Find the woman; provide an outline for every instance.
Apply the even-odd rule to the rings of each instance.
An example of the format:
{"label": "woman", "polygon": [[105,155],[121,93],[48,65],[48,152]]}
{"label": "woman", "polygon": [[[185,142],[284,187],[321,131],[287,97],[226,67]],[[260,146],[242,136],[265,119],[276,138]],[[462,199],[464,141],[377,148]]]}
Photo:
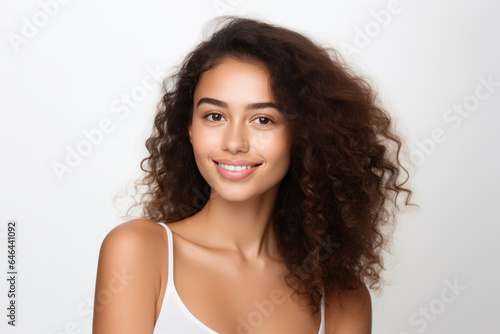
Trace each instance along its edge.
{"label": "woman", "polygon": [[377,105],[374,89],[363,79],[355,75],[334,50],[322,48],[299,33],[263,22],[244,18],[224,17],[220,29],[199,45],[187,56],[179,70],[164,86],[165,92],[155,117],[153,134],[146,143],[150,156],[141,162],[141,168],[147,173],[142,183],[149,188],[140,201],[143,206],[143,217],[121,224],[108,233],[101,247],[97,274],[93,333],[307,333],[366,334],[371,332],[371,300],[367,285],[377,289],[383,264],[381,251],[388,239],[382,228],[394,222],[398,193],[405,192],[407,206],[412,193],[399,179],[402,169],[399,158],[402,141],[391,128],[391,119],[385,110]]}

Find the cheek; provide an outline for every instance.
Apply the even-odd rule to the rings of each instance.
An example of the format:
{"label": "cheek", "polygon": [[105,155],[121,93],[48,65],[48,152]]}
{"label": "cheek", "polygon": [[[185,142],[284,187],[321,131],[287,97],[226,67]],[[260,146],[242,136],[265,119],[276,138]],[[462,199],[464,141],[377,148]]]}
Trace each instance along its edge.
{"label": "cheek", "polygon": [[204,126],[197,121],[194,121],[191,128],[191,141],[195,155],[197,155],[201,158],[212,152],[217,144],[218,136],[216,136],[213,130],[211,132],[211,128]]}
{"label": "cheek", "polygon": [[254,137],[253,144],[256,149],[263,154],[267,156],[267,159],[276,161],[280,160],[286,162],[290,155],[290,145],[288,140],[284,131],[268,131],[266,132],[260,132]]}

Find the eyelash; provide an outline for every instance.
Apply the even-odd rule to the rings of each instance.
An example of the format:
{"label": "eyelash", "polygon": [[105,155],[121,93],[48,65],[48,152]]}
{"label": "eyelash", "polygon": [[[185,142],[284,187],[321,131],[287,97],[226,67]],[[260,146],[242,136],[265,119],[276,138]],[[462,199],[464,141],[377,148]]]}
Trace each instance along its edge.
{"label": "eyelash", "polygon": [[[264,118],[269,120],[271,122],[269,123],[275,124],[275,123],[274,119],[268,116],[261,115],[257,117],[257,119]],[[202,118],[207,119],[208,119],[208,116],[213,115],[221,115],[223,117],[220,113],[211,112],[203,116]],[[260,125],[265,126],[269,126],[272,124],[258,124]],[[217,121],[210,121],[209,119],[209,122],[219,122]]]}

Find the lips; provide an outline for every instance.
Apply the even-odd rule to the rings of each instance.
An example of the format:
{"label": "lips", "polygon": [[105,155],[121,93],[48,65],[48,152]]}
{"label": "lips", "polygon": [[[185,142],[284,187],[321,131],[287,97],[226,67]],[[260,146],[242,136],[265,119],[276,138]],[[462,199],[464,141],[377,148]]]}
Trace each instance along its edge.
{"label": "lips", "polygon": [[[222,167],[214,160],[214,164],[217,170],[220,174],[222,176],[227,179],[232,180],[240,180],[245,178],[250,175],[257,169],[258,169],[261,164],[258,164],[254,167],[247,169],[246,169],[239,171],[234,170],[236,171],[227,170]],[[256,164],[254,163],[249,161],[245,161],[243,165],[236,165],[239,166],[252,166]],[[225,164],[227,163],[222,163]]]}
{"label": "lips", "polygon": [[228,165],[241,166],[258,166],[262,164],[262,163],[255,162],[251,161],[243,160],[233,160],[223,159],[219,159],[217,160],[213,160],[214,162]]}

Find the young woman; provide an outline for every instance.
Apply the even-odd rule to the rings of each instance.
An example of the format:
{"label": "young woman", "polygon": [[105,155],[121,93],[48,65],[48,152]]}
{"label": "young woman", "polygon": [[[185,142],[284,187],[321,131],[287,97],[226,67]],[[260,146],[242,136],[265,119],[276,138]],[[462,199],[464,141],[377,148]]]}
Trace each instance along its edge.
{"label": "young woman", "polygon": [[405,168],[398,162],[402,141],[392,128],[389,114],[377,104],[375,90],[351,70],[334,50],[322,48],[303,35],[285,28],[246,18],[224,17],[220,28],[188,55],[177,73],[164,83],[165,91],[154,122],[154,131],[146,143],[150,156],[140,163],[147,175],[141,182],[149,188],[140,201],[143,206],[143,217],[121,224],[108,233],[101,246],[97,275],[93,325],[93,334],[130,333],[210,333],[367,334],[371,332],[371,299],[367,286],[379,289],[380,272],[383,268],[382,250],[389,237],[383,230],[393,222],[398,208],[397,195],[404,192],[407,206],[412,193],[398,178]]}

